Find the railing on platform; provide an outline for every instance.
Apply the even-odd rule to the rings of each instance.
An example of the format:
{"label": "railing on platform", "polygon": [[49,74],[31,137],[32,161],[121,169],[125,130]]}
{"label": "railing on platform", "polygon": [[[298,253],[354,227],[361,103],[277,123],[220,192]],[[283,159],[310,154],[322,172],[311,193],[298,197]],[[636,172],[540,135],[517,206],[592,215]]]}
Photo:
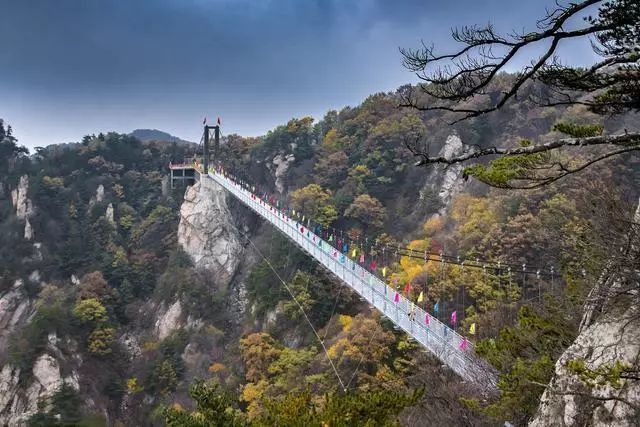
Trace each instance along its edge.
{"label": "railing on platform", "polygon": [[490,393],[496,390],[497,372],[475,353],[473,344],[448,326],[415,305],[384,282],[314,233],[303,224],[299,223],[221,173],[210,171],[208,176],[250,208],[277,228],[306,252],[314,258],[388,318],[465,380],[473,383]]}

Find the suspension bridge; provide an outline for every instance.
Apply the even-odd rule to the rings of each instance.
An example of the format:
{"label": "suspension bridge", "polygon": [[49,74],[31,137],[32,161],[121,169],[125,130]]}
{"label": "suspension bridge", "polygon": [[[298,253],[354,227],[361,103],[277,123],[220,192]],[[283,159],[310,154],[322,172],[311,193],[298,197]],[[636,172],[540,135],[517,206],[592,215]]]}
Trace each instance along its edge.
{"label": "suspension bridge", "polygon": [[341,283],[347,286],[391,321],[395,327],[402,330],[467,382],[471,383],[485,393],[493,393],[497,388],[497,371],[476,354],[474,344],[449,326],[419,307],[375,274],[375,268],[370,271],[357,259],[350,257],[346,248],[334,241],[325,239],[326,234],[319,233],[307,222],[302,221],[286,209],[280,209],[277,203],[272,204],[269,199],[254,192],[255,188],[229,174],[221,167],[209,169],[208,161],[208,128],[216,129],[216,154],[218,145],[219,126],[205,126],[205,154],[203,164],[170,164],[172,176],[193,177],[203,185],[218,186],[225,190],[266,221],[339,279]]}

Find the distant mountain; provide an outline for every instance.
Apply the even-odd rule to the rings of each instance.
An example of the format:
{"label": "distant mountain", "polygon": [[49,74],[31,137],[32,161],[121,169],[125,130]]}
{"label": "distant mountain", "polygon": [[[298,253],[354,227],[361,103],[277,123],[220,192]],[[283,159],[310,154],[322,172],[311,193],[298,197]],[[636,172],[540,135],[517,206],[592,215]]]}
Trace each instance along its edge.
{"label": "distant mountain", "polygon": [[188,141],[172,135],[168,133],[155,129],[137,129],[130,133],[130,135],[135,137],[142,141],[164,141],[182,143],[191,144],[195,144],[194,142]]}

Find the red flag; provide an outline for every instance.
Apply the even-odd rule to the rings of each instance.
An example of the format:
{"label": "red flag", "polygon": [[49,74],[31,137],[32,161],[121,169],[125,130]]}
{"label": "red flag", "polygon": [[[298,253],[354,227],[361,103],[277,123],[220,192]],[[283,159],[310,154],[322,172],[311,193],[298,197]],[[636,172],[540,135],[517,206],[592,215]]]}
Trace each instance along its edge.
{"label": "red flag", "polygon": [[410,282],[407,282],[405,286],[404,291],[405,294],[409,294],[410,290]]}

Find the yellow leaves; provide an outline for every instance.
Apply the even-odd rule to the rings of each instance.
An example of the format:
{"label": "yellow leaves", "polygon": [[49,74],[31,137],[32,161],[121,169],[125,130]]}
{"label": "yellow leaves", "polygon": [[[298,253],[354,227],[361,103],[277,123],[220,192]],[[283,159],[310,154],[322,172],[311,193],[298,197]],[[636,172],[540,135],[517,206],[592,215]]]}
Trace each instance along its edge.
{"label": "yellow leaves", "polygon": [[441,231],[444,227],[444,219],[438,215],[434,215],[426,221],[424,225],[423,224],[423,229],[424,233],[428,236],[432,236]]}
{"label": "yellow leaves", "polygon": [[262,400],[266,397],[265,393],[268,387],[268,382],[265,380],[261,380],[256,383],[247,383],[243,388],[241,398],[244,401],[248,403],[247,410],[247,415],[250,421],[259,417],[263,412],[263,407]]}
{"label": "yellow leaves", "polygon": [[145,341],[142,345],[142,351],[145,352],[156,350],[158,348],[159,344],[158,342],[149,340],[150,341]]}
{"label": "yellow leaves", "polygon": [[88,339],[88,350],[92,353],[100,355],[105,355],[111,353],[111,346],[115,338],[115,328],[101,328],[93,331],[90,335]]}
{"label": "yellow leaves", "polygon": [[95,298],[90,298],[83,300],[79,301],[75,306],[73,310],[73,314],[83,322],[97,322],[95,323],[105,322],[107,319],[107,312],[105,307]]}
{"label": "yellow leaves", "polygon": [[211,364],[208,369],[209,372],[212,373],[218,373],[223,371],[226,370],[226,366],[224,364],[216,362],[216,363]]}
{"label": "yellow leaves", "polygon": [[338,318],[339,323],[343,326],[342,327],[343,332],[348,332],[353,322],[353,318],[350,316],[341,314]]}
{"label": "yellow leaves", "polygon": [[349,343],[347,339],[346,338],[342,338],[338,340],[327,350],[328,357],[332,359],[334,359],[340,355],[343,351],[345,347],[347,347]]}
{"label": "yellow leaves", "polygon": [[339,138],[336,129],[330,129],[326,134],[322,142],[322,146],[332,151],[340,148]]}
{"label": "yellow leaves", "polygon": [[138,379],[136,377],[132,377],[127,380],[127,392],[130,394],[135,394],[140,392],[144,390],[144,388],[138,383]]}
{"label": "yellow leaves", "polygon": [[45,176],[42,179],[42,181],[43,185],[51,189],[59,189],[64,188],[64,182],[63,178],[59,177],[55,177]]}

